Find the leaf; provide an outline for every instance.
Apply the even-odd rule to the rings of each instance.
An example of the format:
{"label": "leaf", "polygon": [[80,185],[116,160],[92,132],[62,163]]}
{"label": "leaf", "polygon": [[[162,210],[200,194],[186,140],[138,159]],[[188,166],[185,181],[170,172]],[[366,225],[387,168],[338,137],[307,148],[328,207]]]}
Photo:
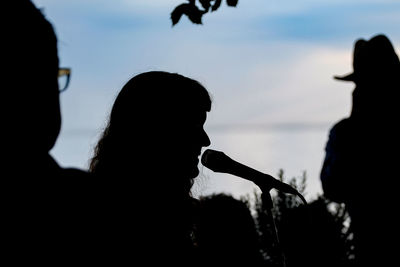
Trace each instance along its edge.
{"label": "leaf", "polygon": [[215,1],[214,5],[213,5],[211,10],[214,11],[215,11],[220,7],[222,0],[215,0]]}
{"label": "leaf", "polygon": [[173,25],[173,26],[177,24],[182,16],[183,14],[187,16],[192,23],[198,24],[202,24],[202,15],[208,11],[203,11],[199,9],[196,5],[190,3],[188,4],[182,4],[176,7],[171,14],[171,18]]}
{"label": "leaf", "polygon": [[238,0],[227,0],[227,5],[232,7],[236,7],[237,3],[238,5]]}
{"label": "leaf", "polygon": [[173,26],[177,24],[179,21],[181,17],[181,16],[187,12],[188,6],[191,4],[180,4],[182,5],[178,5],[171,13],[171,17],[172,23]]}
{"label": "leaf", "polygon": [[198,24],[202,24],[202,17],[206,12],[207,11],[202,11],[197,8],[197,7],[193,7],[195,8],[192,8],[188,14],[187,14],[189,18],[193,23]]}
{"label": "leaf", "polygon": [[204,11],[208,11],[211,6],[211,1],[214,1],[212,0],[199,0],[199,1],[204,9],[206,10]]}

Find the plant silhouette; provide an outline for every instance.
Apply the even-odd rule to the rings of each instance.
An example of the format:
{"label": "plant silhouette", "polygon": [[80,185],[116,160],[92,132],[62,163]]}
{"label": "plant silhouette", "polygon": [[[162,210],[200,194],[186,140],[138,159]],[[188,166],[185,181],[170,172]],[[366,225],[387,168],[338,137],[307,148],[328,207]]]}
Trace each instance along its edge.
{"label": "plant silhouette", "polygon": [[[179,21],[183,15],[186,15],[192,23],[197,24],[202,24],[202,19],[203,15],[209,12],[213,12],[219,9],[223,0],[198,0],[202,8],[199,8],[196,4],[196,0],[188,0],[188,3],[184,3],[177,6],[171,13],[172,26],[176,25]],[[238,0],[226,0],[226,4],[231,7],[236,7],[238,3]]]}
{"label": "plant silhouette", "polygon": [[[321,196],[305,205],[300,205],[297,196],[282,193],[278,191],[272,196],[273,206],[272,212],[276,226],[272,225],[268,215],[269,209],[266,207],[262,197],[258,192],[255,192],[255,200],[252,205],[254,212],[254,217],[257,227],[260,239],[260,249],[264,259],[268,266],[274,266],[278,267],[283,266],[281,259],[282,251],[285,258],[285,266],[289,267],[306,266],[352,266],[353,262],[352,239],[352,234],[351,230],[348,226],[349,217],[344,205],[333,203]],[[306,190],[306,185],[307,177],[305,173],[300,177],[289,179],[288,183],[295,188],[303,195]],[[273,242],[275,233],[275,226],[279,237],[279,244]],[[279,171],[278,176],[282,181],[286,180],[283,170]],[[251,203],[248,197],[246,202]]]}
{"label": "plant silhouette", "polygon": [[[319,196],[306,205],[302,205],[296,196],[277,191],[272,197],[273,206],[272,213],[274,220],[271,220],[271,208],[265,197],[265,193],[255,192],[253,200],[248,196],[237,199],[227,194],[221,193],[201,197],[198,206],[195,235],[200,257],[199,261],[200,265],[212,263],[216,266],[240,265],[253,266],[287,267],[320,266],[335,267],[339,266],[346,267],[354,266],[353,233],[349,225],[349,215],[344,205],[329,201],[323,196]],[[302,176],[285,179],[283,170],[279,170],[278,177],[298,190],[301,194],[305,194],[307,178],[305,171]],[[276,230],[280,239],[276,241]],[[282,253],[284,257],[282,261]]]}

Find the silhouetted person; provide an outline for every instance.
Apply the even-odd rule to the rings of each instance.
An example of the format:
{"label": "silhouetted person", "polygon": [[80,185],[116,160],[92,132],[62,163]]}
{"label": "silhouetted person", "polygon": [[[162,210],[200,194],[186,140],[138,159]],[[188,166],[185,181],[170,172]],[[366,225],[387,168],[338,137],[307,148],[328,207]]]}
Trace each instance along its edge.
{"label": "silhouetted person", "polygon": [[399,148],[399,138],[397,128],[399,117],[398,105],[400,88],[400,63],[392,45],[385,35],[377,35],[367,41],[360,39],[355,42],[353,64],[354,72],[343,77],[334,77],[341,80],[354,82],[356,86],[353,92],[352,107],[350,116],[336,123],[331,130],[326,147],[326,154],[321,173],[322,186],[326,197],[337,202],[345,203],[351,218],[351,225],[354,231],[355,251],[357,261],[360,266],[383,266],[396,260],[396,247],[395,243],[399,241],[398,228],[398,207],[400,200],[398,196],[399,176],[397,152]]}
{"label": "silhouetted person", "polygon": [[88,239],[80,234],[86,232],[84,215],[86,205],[83,201],[88,174],[79,170],[61,168],[49,153],[56,141],[61,125],[58,77],[60,69],[57,48],[57,39],[52,26],[35,6],[28,0],[2,2],[4,16],[10,15],[2,33],[3,52],[2,61],[2,102],[3,114],[2,127],[3,137],[1,170],[2,184],[2,233],[3,261],[15,264],[26,262],[33,264],[61,263],[74,262],[82,253]]}
{"label": "silhouetted person", "polygon": [[266,266],[261,253],[259,238],[254,220],[249,209],[245,203],[228,195],[222,194],[216,194],[200,198],[198,217],[196,241],[200,252],[200,261],[203,266]]}
{"label": "silhouetted person", "polygon": [[195,177],[199,174],[198,165],[202,148],[209,145],[210,141],[203,128],[207,113],[211,107],[211,99],[206,89],[196,81],[178,74],[158,71],[152,71],[136,75],[126,83],[119,93],[113,105],[107,125],[96,147],[90,168],[93,174],[105,182],[106,186],[101,194],[107,199],[105,207],[114,215],[104,219],[109,221],[109,227],[115,228],[115,236],[107,236],[113,242],[115,251],[122,248],[128,251],[129,261],[140,261],[143,266],[167,266],[171,263],[177,266],[191,264],[194,256],[193,235],[193,206],[197,202],[191,196],[190,191]]}

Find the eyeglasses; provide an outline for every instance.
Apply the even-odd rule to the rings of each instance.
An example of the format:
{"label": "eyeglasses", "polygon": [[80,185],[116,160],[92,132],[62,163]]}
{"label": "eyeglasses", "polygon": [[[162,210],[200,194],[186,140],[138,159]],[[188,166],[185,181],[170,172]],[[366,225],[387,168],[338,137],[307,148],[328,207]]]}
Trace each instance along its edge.
{"label": "eyeglasses", "polygon": [[69,82],[70,81],[71,69],[69,68],[59,68],[58,76],[58,80],[59,90],[60,93],[64,91],[68,88]]}

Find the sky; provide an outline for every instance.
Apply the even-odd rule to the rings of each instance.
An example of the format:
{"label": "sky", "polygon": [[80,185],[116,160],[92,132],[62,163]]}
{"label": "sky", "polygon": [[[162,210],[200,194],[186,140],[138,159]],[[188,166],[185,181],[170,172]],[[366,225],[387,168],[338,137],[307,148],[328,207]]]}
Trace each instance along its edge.
{"label": "sky", "polygon": [[[170,12],[185,0],[33,0],[53,25],[59,40],[60,67],[70,67],[72,71],[70,86],[61,96],[62,128],[57,142],[51,153],[61,166],[87,169],[96,142],[107,121],[107,117],[117,93],[130,78],[139,73],[154,70],[176,72],[197,80],[207,88],[214,102],[205,126],[212,143],[210,148],[223,151],[232,158],[256,169],[274,176],[283,168],[286,178],[300,177],[305,171],[308,177],[305,197],[310,200],[322,193],[319,175],[324,156],[324,148],[330,127],[336,122],[349,114],[351,107],[351,94],[354,84],[336,81],[331,77],[352,72],[352,55],[354,42],[359,38],[368,39],[379,33],[387,34],[400,55],[400,1],[393,0],[240,0],[236,8],[228,7],[224,2],[218,11],[204,15],[202,25],[194,25],[184,16],[176,26],[171,27]],[[240,197],[258,190],[251,182],[225,174],[217,174],[199,165],[201,173],[193,189],[193,195],[198,196],[222,192]]]}

